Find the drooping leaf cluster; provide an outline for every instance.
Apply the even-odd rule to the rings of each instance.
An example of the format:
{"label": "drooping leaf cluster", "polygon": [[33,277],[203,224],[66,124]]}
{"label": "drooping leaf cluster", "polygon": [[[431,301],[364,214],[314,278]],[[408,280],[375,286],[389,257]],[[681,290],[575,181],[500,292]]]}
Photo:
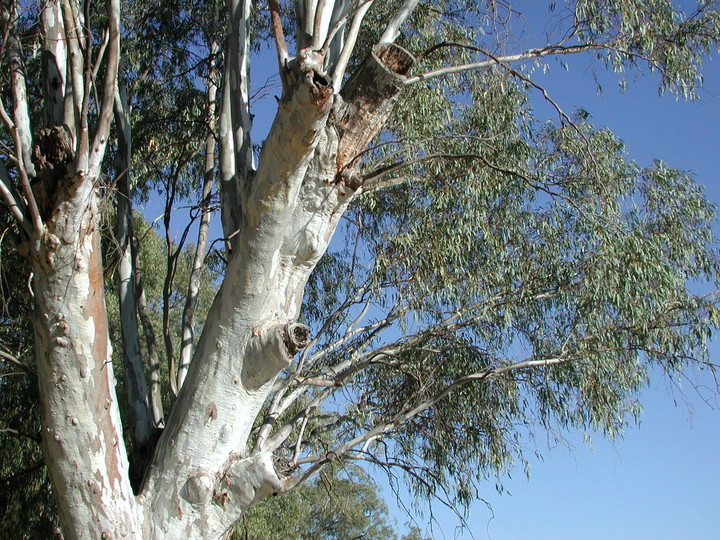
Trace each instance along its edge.
{"label": "drooping leaf cluster", "polygon": [[[443,494],[467,504],[476,495],[476,483],[521,461],[536,428],[574,427],[616,435],[638,412],[637,396],[653,364],[675,375],[706,360],[704,346],[713,327],[716,298],[699,295],[690,285],[717,280],[718,260],[711,231],[715,212],[691,177],[660,162],[644,169],[627,158],[622,143],[611,132],[594,128],[586,114],[545,124],[535,118],[531,96],[539,94],[530,79],[534,65],[491,65],[493,58],[516,52],[523,23],[517,13],[501,2],[442,1],[420,3],[398,41],[418,59],[411,76],[466,62],[490,60],[486,68],[439,77],[408,87],[386,126],[360,160],[367,184],[348,215],[345,248],[332,251],[319,265],[308,286],[303,317],[318,330],[318,346],[300,361],[299,377],[337,377],[337,385],[321,384],[308,391],[303,406],[316,399],[306,433],[322,432],[323,436],[305,443],[307,453],[322,452],[380,426],[388,427],[363,448],[362,458],[404,468],[420,495]],[[203,142],[207,133],[206,85],[223,58],[213,47],[224,39],[223,5],[192,3],[182,6],[126,2],[120,90],[128,93],[133,131],[133,197],[143,200],[164,194],[167,231],[171,210],[180,199],[192,201],[203,174]],[[697,10],[683,15],[666,0],[577,0],[559,10],[556,36],[557,51],[585,48],[616,71],[647,65],[661,74],[661,89],[693,97],[703,57],[719,43],[717,2],[698,2]],[[8,423],[37,433],[37,411],[17,399],[33,392],[27,378],[0,378]],[[156,316],[161,308],[161,240],[149,233],[143,254],[145,287]],[[375,42],[400,0],[373,4],[361,33],[355,67]],[[165,302],[179,312],[189,257],[183,254]],[[22,39],[28,71],[38,66],[36,29],[22,21]],[[38,448],[3,442],[2,454],[32,466]],[[267,17],[256,11],[254,45],[269,37]],[[333,527],[310,514],[300,498],[298,514],[318,527]],[[40,89],[34,89],[30,102],[39,126]],[[107,184],[122,173],[110,154]],[[15,314],[8,312],[1,332],[14,332]],[[303,496],[321,501],[318,483]],[[5,333],[3,339],[15,351],[26,350]],[[291,10],[285,10],[286,33],[292,35]],[[19,497],[6,508],[19,508]],[[211,282],[202,301],[209,302]],[[36,482],[33,493],[43,496]]]}
{"label": "drooping leaf cluster", "polygon": [[[550,430],[574,428],[616,436],[641,412],[638,397],[653,365],[679,378],[684,370],[709,366],[706,344],[716,326],[713,315],[717,297],[698,283],[718,286],[718,254],[712,228],[717,212],[693,177],[660,161],[644,168],[629,159],[622,143],[611,131],[594,128],[586,112],[543,123],[534,117],[532,96],[537,90],[524,70],[499,66],[437,79],[407,91],[386,127],[365,155],[366,191],[349,214],[346,245],[330,254],[310,284],[307,309],[317,324],[340,309],[331,326],[323,326],[318,351],[305,366],[307,376],[341,373],[346,420],[336,432],[340,440],[350,440],[383,425],[389,426],[382,444],[363,448],[364,459],[401,466],[421,495],[440,495],[467,504],[478,495],[475,486],[487,477],[510,469],[532,446],[532,435],[539,425]],[[717,43],[717,7],[705,2],[687,18],[669,8],[669,2],[578,2],[574,8],[579,15],[594,7],[605,14],[599,19],[578,16],[571,34],[576,44],[599,43],[600,58],[618,57],[622,66],[646,62],[662,73],[661,88],[689,95],[697,82],[701,57]],[[456,19],[439,9],[414,14],[423,31],[407,33],[400,42],[420,57],[413,72],[428,71],[448,63],[451,50],[457,63],[470,61],[471,47],[442,47],[422,56],[434,43],[487,39],[483,50],[493,50],[495,35],[469,30],[461,14]],[[312,391],[318,396],[335,394],[325,388]],[[363,324],[353,322],[365,305]]]}

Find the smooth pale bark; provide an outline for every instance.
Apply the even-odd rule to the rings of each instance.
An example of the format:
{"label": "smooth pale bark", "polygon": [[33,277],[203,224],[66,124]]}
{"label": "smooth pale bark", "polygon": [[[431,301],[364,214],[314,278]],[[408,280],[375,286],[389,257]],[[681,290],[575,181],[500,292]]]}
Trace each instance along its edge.
{"label": "smooth pale bark", "polygon": [[318,75],[319,66],[309,61],[297,65],[295,87],[291,96],[281,101],[278,113],[264,148],[260,166],[247,201],[244,226],[238,237],[226,273],[226,277],[209,313],[186,380],[175,404],[158,447],[143,495],[157,511],[153,515],[156,537],[180,537],[215,538],[240,515],[234,514],[241,502],[225,501],[226,512],[210,527],[203,517],[208,515],[208,502],[201,506],[186,497],[185,484],[206,483],[202,478],[217,479],[217,474],[235,466],[243,457],[251,427],[277,373],[289,363],[303,340],[295,335],[294,314],[284,311],[287,300],[278,293],[279,249],[285,236],[305,173],[312,158],[331,105],[331,82]]}
{"label": "smooth pale bark", "polygon": [[44,39],[43,62],[43,88],[45,103],[46,125],[51,126],[65,123],[69,127],[66,117],[71,119],[72,111],[72,103],[71,94],[66,93],[66,84],[67,48],[64,40],[65,34],[63,19],[59,0],[49,0],[44,7],[42,13]]}
{"label": "smooth pale bark", "polygon": [[149,449],[155,429],[149,403],[149,396],[141,352],[139,328],[137,318],[136,284],[133,252],[134,242],[132,204],[130,192],[131,132],[126,92],[117,89],[115,97],[115,114],[118,136],[119,176],[116,181],[117,189],[117,219],[116,238],[119,254],[118,267],[119,303],[122,343],[122,350],[125,366],[126,390],[131,427],[137,450]]}
{"label": "smooth pale bark", "polygon": [[[292,65],[289,80],[295,82],[290,94],[280,101],[278,113],[261,155],[260,165],[244,205],[244,225],[239,234],[221,287],[210,311],[186,379],[161,438],[141,496],[153,506],[153,537],[218,538],[258,496],[288,489],[293,481],[279,477],[266,451],[248,455],[247,443],[251,428],[278,372],[287,366],[308,340],[304,326],[295,324],[305,283],[328,243],[345,208],[359,185],[352,185],[339,169],[338,149],[342,142],[336,123],[336,113],[348,120],[356,111],[355,121],[373,126],[359,130],[366,136],[380,127],[375,109],[362,106],[359,91],[349,94],[349,103],[338,98],[333,109],[332,82],[322,76],[322,60],[308,50]],[[374,92],[378,100],[393,100],[402,86],[402,75],[391,73],[398,63],[393,60],[381,70],[400,80],[383,86],[388,93]],[[373,65],[398,53],[410,63],[413,59],[394,47],[392,55],[376,54],[367,61]],[[347,136],[362,145],[368,141],[346,127]],[[355,87],[364,88],[364,75]],[[375,68],[360,71],[375,75]],[[355,145],[353,157],[363,149]],[[351,144],[343,146],[351,153]]]}
{"label": "smooth pale bark", "polygon": [[[50,139],[64,144],[63,149],[42,147],[43,176],[49,196],[43,223],[35,229],[30,256],[33,269],[37,369],[43,420],[43,443],[45,459],[56,495],[61,523],[66,538],[141,537],[141,517],[129,482],[128,463],[116,397],[104,297],[103,268],[100,248],[98,180],[101,162],[108,139],[119,55],[119,1],[111,0],[107,3],[109,27],[105,77],[102,87],[102,97],[91,149],[86,106],[78,110],[85,86],[84,74],[91,72],[90,59],[79,54],[84,37],[75,33],[79,17],[76,4],[64,2],[65,27],[75,96],[72,127],[79,129],[75,149],[60,138]],[[21,96],[15,95],[15,108],[25,106]],[[20,140],[17,148],[25,153],[29,142]],[[55,111],[55,103],[48,104]]]}
{"label": "smooth pale bark", "polygon": [[[224,281],[209,313],[186,377],[137,498],[132,491],[114,387],[99,243],[97,177],[107,138],[115,87],[118,52],[117,2],[112,1],[108,67],[96,130],[91,144],[85,107],[74,101],[73,122],[78,134],[75,156],[58,184],[32,256],[35,280],[37,352],[43,411],[45,450],[66,538],[220,538],[248,507],[265,497],[291,488],[298,480],[278,474],[270,449],[248,450],[248,437],[276,377],[309,342],[309,328],[297,322],[305,283],[327,246],[347,205],[362,184],[355,159],[382,126],[413,59],[400,48],[383,45],[372,54],[341,96],[333,93],[333,82],[324,71],[326,60],[317,50],[303,50],[285,67],[283,95],[256,172],[252,173],[246,88],[248,2],[231,1],[232,39],[226,90],[232,95],[222,104],[226,123],[220,128],[222,178],[231,184],[221,207],[231,215],[233,244]],[[71,87],[80,97],[88,87],[82,76],[90,72],[80,52],[85,35],[74,33],[82,26],[74,25],[67,37]],[[142,298],[142,290],[131,293],[131,259],[123,264],[126,299]],[[65,2],[65,29],[82,19],[76,3]],[[323,27],[331,2],[314,6],[320,18],[312,21]]]}
{"label": "smooth pale bark", "polygon": [[137,537],[140,533],[140,520],[127,473],[128,461],[123,441],[111,359],[112,350],[108,335],[97,210],[98,198],[93,185],[95,178],[75,177],[61,180],[62,201],[46,224],[48,230],[42,237],[40,250],[33,256],[37,369],[43,416],[43,445],[45,458],[57,497],[61,523],[66,538],[102,538]]}
{"label": "smooth pale bark", "polygon": [[31,159],[32,136],[26,89],[27,84],[24,64],[20,41],[15,35],[13,27],[7,41],[7,51],[10,68],[10,78],[13,97],[13,116],[16,133],[17,144],[19,143],[20,158],[26,174],[31,177],[35,175],[34,165]]}
{"label": "smooth pale bark", "polygon": [[228,14],[230,22],[230,30],[227,37],[222,106],[220,121],[220,135],[221,216],[227,251],[230,251],[242,226],[245,191],[254,172],[253,153],[250,135],[252,123],[249,106],[249,74],[250,40],[249,21],[252,4],[251,0],[229,0],[228,5]]}
{"label": "smooth pale bark", "polygon": [[[194,328],[195,320],[195,312],[197,305],[200,288],[200,282],[206,258],[211,215],[210,202],[215,172],[216,141],[215,136],[217,106],[216,108],[217,87],[214,81],[218,75],[217,64],[212,62],[208,79],[208,89],[207,93],[208,105],[207,119],[208,125],[208,133],[205,143],[205,168],[200,206],[201,215],[198,230],[198,234],[182,319],[182,333],[180,357],[177,376],[177,387],[182,388],[192,357],[195,334]],[[214,42],[210,49],[213,55],[219,53],[219,46]]]}

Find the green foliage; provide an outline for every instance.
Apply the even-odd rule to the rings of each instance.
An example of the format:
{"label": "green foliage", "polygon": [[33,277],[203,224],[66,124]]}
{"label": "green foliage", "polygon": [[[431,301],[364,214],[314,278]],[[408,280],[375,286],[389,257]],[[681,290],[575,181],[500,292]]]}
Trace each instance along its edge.
{"label": "green foliage", "polygon": [[236,540],[283,540],[287,539],[306,540],[324,539],[333,540],[349,540],[360,538],[371,540],[390,540],[398,538],[390,524],[387,508],[377,494],[377,488],[371,479],[359,467],[347,466],[341,470],[329,468],[309,484],[284,495],[269,499],[252,508],[235,527],[232,538]]}
{"label": "green foliage", "polygon": [[[41,416],[36,378],[33,371],[34,363],[33,331],[30,323],[31,301],[28,290],[30,274],[27,262],[12,250],[8,249],[12,234],[7,229],[0,242],[0,310],[0,390],[0,537],[25,539],[54,538],[59,527],[55,515],[55,502],[51,492],[40,446]],[[16,362],[11,361],[3,354],[11,356]]]}
{"label": "green foliage", "polygon": [[[417,493],[467,504],[476,496],[479,483],[522,463],[535,431],[577,428],[617,437],[639,414],[638,394],[656,366],[674,376],[707,362],[706,343],[718,323],[717,297],[697,294],[698,284],[716,286],[720,269],[712,227],[717,214],[691,176],[660,161],[645,168],[629,159],[622,143],[611,131],[594,128],[587,112],[545,123],[534,117],[532,71],[543,68],[543,59],[535,58],[521,66],[502,64],[433,79],[407,87],[384,129],[361,158],[366,188],[347,214],[346,245],[326,255],[308,283],[302,316],[318,330],[317,348],[304,356],[296,374],[301,378],[337,376],[337,383],[309,388],[279,421],[308,413],[303,452],[320,454],[379,426],[390,426],[356,457],[404,469]],[[220,82],[213,67],[224,61],[213,46],[225,36],[224,6],[211,2],[149,4],[133,0],[124,3],[123,58],[119,87],[129,95],[133,132],[132,197],[139,201],[164,195],[167,228],[177,200],[193,201],[204,171],[203,142],[207,134],[206,84]],[[660,90],[694,98],[704,58],[720,43],[720,12],[716,1],[700,1],[693,12],[682,13],[667,0],[577,0],[558,10],[555,44],[583,49],[615,72],[646,68],[660,74]],[[384,507],[367,477],[358,469],[331,470],[303,488],[253,509],[238,527],[236,538],[395,538]],[[0,371],[0,416],[4,432],[0,433],[0,506],[4,536],[50,537],[56,525],[36,438],[40,428],[35,380],[5,361]],[[504,2],[445,0],[419,4],[398,42],[418,58],[411,75],[513,53],[527,23]],[[32,336],[23,262],[3,254],[1,286],[5,300],[0,317],[0,347],[32,367]],[[142,274],[155,326],[159,329],[169,248],[151,226],[137,219]],[[178,343],[180,317],[191,260],[192,245],[181,251],[167,294],[171,341]],[[376,42],[398,0],[373,3],[360,34],[355,66]],[[40,71],[32,8],[19,22],[28,71]],[[119,343],[113,245],[106,237],[108,304],[113,340]],[[212,269],[205,276],[197,318],[199,330],[220,275]],[[254,47],[270,37],[267,15],[258,9],[254,15]],[[30,87],[34,126],[41,126],[39,89]],[[3,125],[0,132],[0,156],[5,161],[11,138]],[[107,176],[115,178],[120,172],[111,150]],[[292,34],[291,12],[284,11],[286,30]],[[355,364],[338,375],[334,365]],[[8,79],[0,92],[8,104]],[[288,442],[277,454],[294,453]]]}
{"label": "green foliage", "polygon": [[[716,295],[698,295],[698,282],[716,286],[720,269],[713,229],[717,212],[690,175],[658,162],[645,169],[628,159],[622,142],[611,131],[594,128],[586,112],[545,124],[535,120],[530,95],[535,89],[520,72],[499,66],[445,78],[407,91],[381,135],[365,156],[369,192],[351,209],[347,236],[357,239],[352,246],[331,253],[308,292],[308,310],[318,322],[349,305],[353,306],[322,331],[318,361],[307,367],[308,374],[351,358],[364,367],[348,377],[346,419],[336,433],[345,441],[386,423],[395,425],[366,459],[402,466],[420,496],[442,496],[466,505],[476,497],[478,484],[523,462],[538,425],[555,432],[572,428],[618,436],[641,413],[638,397],[652,365],[673,374],[709,366],[706,345],[715,324]],[[698,78],[701,57],[717,43],[717,13],[708,2],[688,18],[668,9],[669,2],[577,2],[576,29],[579,43],[602,42],[601,58],[618,60],[617,68],[646,60],[663,74],[661,88],[690,95]],[[403,44],[415,53],[429,49],[428,40],[470,42],[483,33],[453,34],[468,21],[439,9],[416,12],[416,23],[435,32],[406,32]],[[420,58],[415,73],[469,60],[462,48],[448,49],[461,54],[450,61],[444,48]],[[342,337],[365,300],[370,304],[367,329],[346,340]],[[333,278],[352,269],[353,283]]]}
{"label": "green foliage", "polygon": [[574,7],[577,36],[584,43],[610,39],[619,45],[613,50],[609,50],[602,58],[617,71],[643,63],[654,71],[660,72],[662,77],[661,90],[667,90],[689,97],[694,97],[696,85],[702,82],[700,71],[705,56],[713,51],[720,38],[720,15],[717,10],[718,4],[715,0],[700,0],[689,13],[684,13],[676,8],[670,0],[579,0]]}

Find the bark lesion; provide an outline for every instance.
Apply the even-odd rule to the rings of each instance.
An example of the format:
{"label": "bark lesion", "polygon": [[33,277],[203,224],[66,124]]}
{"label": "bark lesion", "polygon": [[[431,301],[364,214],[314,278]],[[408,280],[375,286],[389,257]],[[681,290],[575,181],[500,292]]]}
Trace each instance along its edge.
{"label": "bark lesion", "polygon": [[60,180],[68,177],[71,164],[75,157],[74,141],[69,127],[63,124],[41,129],[35,137],[36,142],[32,150],[32,159],[36,172],[36,176],[31,182],[32,191],[43,219],[47,218],[52,209]]}
{"label": "bark lesion", "polygon": [[372,139],[378,134],[391,112],[405,84],[406,77],[415,62],[414,56],[404,48],[390,43],[381,43],[376,45],[366,59],[348,81],[340,94],[339,104],[336,108],[336,125],[340,140],[337,152],[337,179],[354,191],[362,186],[363,180],[358,171],[358,158]]}

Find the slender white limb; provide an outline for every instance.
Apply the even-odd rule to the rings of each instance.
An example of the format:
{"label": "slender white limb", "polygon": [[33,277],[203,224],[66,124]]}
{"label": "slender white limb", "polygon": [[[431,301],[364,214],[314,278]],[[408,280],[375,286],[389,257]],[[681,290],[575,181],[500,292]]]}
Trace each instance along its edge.
{"label": "slender white limb", "polygon": [[475,62],[435,69],[420,75],[409,77],[404,81],[406,85],[412,84],[423,81],[427,81],[441,76],[489,67],[495,65],[516,62],[535,58],[539,58],[552,55],[571,54],[585,52],[590,50],[605,49],[610,47],[605,44],[586,44],[588,45],[566,46],[553,45],[542,48],[531,49],[525,52],[513,55],[502,56]]}
{"label": "slender white limb", "polygon": [[113,116],[114,98],[120,54],[120,34],[119,30],[120,10],[119,0],[110,0],[108,4],[108,34],[109,38],[107,49],[106,69],[101,106],[95,134],[92,142],[91,153],[89,160],[89,169],[93,177],[99,174],[109,136],[111,120]]}
{"label": "slender white limb", "polygon": [[390,21],[379,41],[381,43],[383,42],[392,43],[396,40],[400,33],[399,29],[412,13],[419,2],[419,0],[406,0],[403,4],[397,11]]}
{"label": "slender white limb", "polygon": [[572,357],[557,357],[544,359],[532,359],[510,364],[496,368],[492,368],[460,378],[447,386],[433,396],[404,411],[400,412],[386,422],[379,423],[372,428],[327,453],[324,458],[320,456],[305,458],[309,462],[315,463],[308,469],[296,481],[301,483],[314,474],[329,460],[344,456],[359,445],[363,445],[368,441],[391,431],[410,420],[419,414],[435,405],[455,390],[472,382],[495,377],[508,372],[535,367],[545,367],[569,362],[576,359]]}
{"label": "slender white limb", "polygon": [[[79,40],[81,39],[78,35],[78,25],[70,1],[62,1],[65,31],[65,41],[69,55],[68,68],[69,72],[68,79],[71,86],[67,93],[72,96],[72,113],[69,117],[66,112],[65,119],[76,141],[78,153],[83,146],[82,139],[87,145],[87,131],[82,131],[81,107],[85,100],[84,71],[82,62],[83,56]],[[84,158],[80,155],[75,167],[81,170],[85,168],[86,163],[80,161],[86,159],[86,151]]]}
{"label": "slender white limb", "polygon": [[[205,169],[200,206],[202,212],[191,272],[182,319],[182,338],[180,356],[177,377],[177,388],[182,387],[192,356],[195,338],[194,327],[195,314],[200,288],[200,281],[206,258],[211,214],[210,203],[214,178],[216,146],[215,132],[217,111],[216,98],[218,89],[215,81],[218,74],[217,64],[214,60],[211,64],[207,84],[207,118],[208,132],[205,143]],[[213,42],[211,49],[213,59],[219,52],[220,48],[218,43]]]}
{"label": "slender white limb", "polygon": [[5,165],[1,160],[0,163],[0,195],[14,217],[26,233],[30,235],[32,231],[32,225],[25,213],[25,208],[12,187],[12,183]]}
{"label": "slender white limb", "polygon": [[282,71],[289,57],[289,55],[283,31],[279,4],[277,0],[269,0],[269,5],[271,17],[271,22],[274,34],[276,44],[279,67],[282,77]]}
{"label": "slender white limb", "polygon": [[14,122],[17,156],[22,162],[22,166],[29,176],[35,176],[34,166],[31,159],[32,141],[32,134],[27,96],[27,83],[25,73],[25,68],[19,39],[12,32],[8,37],[8,57],[11,73],[12,109]]}
{"label": "slender white limb", "polygon": [[346,37],[345,42],[336,65],[333,71],[332,75],[335,93],[339,92],[342,85],[344,76],[349,59],[354,49],[361,25],[368,10],[371,6],[374,0],[365,0],[358,8],[353,17],[351,25]]}
{"label": "slender white limb", "polygon": [[304,15],[304,19],[302,22],[306,36],[312,40],[313,35],[316,12],[318,4],[318,0],[300,0],[304,2],[304,6],[303,11]]}
{"label": "slender white limb", "polygon": [[[31,189],[28,173],[25,167],[21,154],[22,142],[15,124],[9,116],[1,102],[0,104],[0,117],[8,128],[12,135],[15,146],[16,155],[12,158],[16,163],[23,194],[27,202],[28,208],[30,214],[29,218],[36,232],[43,231],[43,226],[37,203]],[[10,190],[11,183],[6,185]]]}
{"label": "slender white limb", "polygon": [[321,49],[321,53],[325,58],[325,63],[326,69],[330,72],[340,56],[344,41],[344,28],[347,22],[347,18],[354,8],[356,3],[349,0],[336,0],[330,21],[329,28]]}
{"label": "slender white limb", "polygon": [[96,59],[95,64],[92,71],[92,81],[96,80],[102,63],[105,51],[109,42],[109,32],[107,28],[103,32],[103,37],[97,55]]}
{"label": "slender white limb", "polygon": [[323,43],[327,30],[327,25],[329,21],[329,13],[326,17],[326,13],[328,6],[330,10],[332,10],[334,2],[327,2],[327,0],[318,0],[316,7],[315,15],[313,25],[312,40],[311,47],[316,50],[320,48],[320,44]]}
{"label": "slender white limb", "polygon": [[136,447],[142,447],[150,444],[155,429],[150,409],[149,394],[145,377],[137,317],[136,270],[132,251],[135,250],[132,217],[132,203],[130,195],[130,165],[132,153],[128,97],[125,88],[115,88],[115,112],[118,140],[118,155],[122,172],[117,180],[117,219],[116,238],[118,246],[119,258],[117,267],[119,304],[122,333],[122,350],[126,368],[125,375],[128,402],[133,435]]}

